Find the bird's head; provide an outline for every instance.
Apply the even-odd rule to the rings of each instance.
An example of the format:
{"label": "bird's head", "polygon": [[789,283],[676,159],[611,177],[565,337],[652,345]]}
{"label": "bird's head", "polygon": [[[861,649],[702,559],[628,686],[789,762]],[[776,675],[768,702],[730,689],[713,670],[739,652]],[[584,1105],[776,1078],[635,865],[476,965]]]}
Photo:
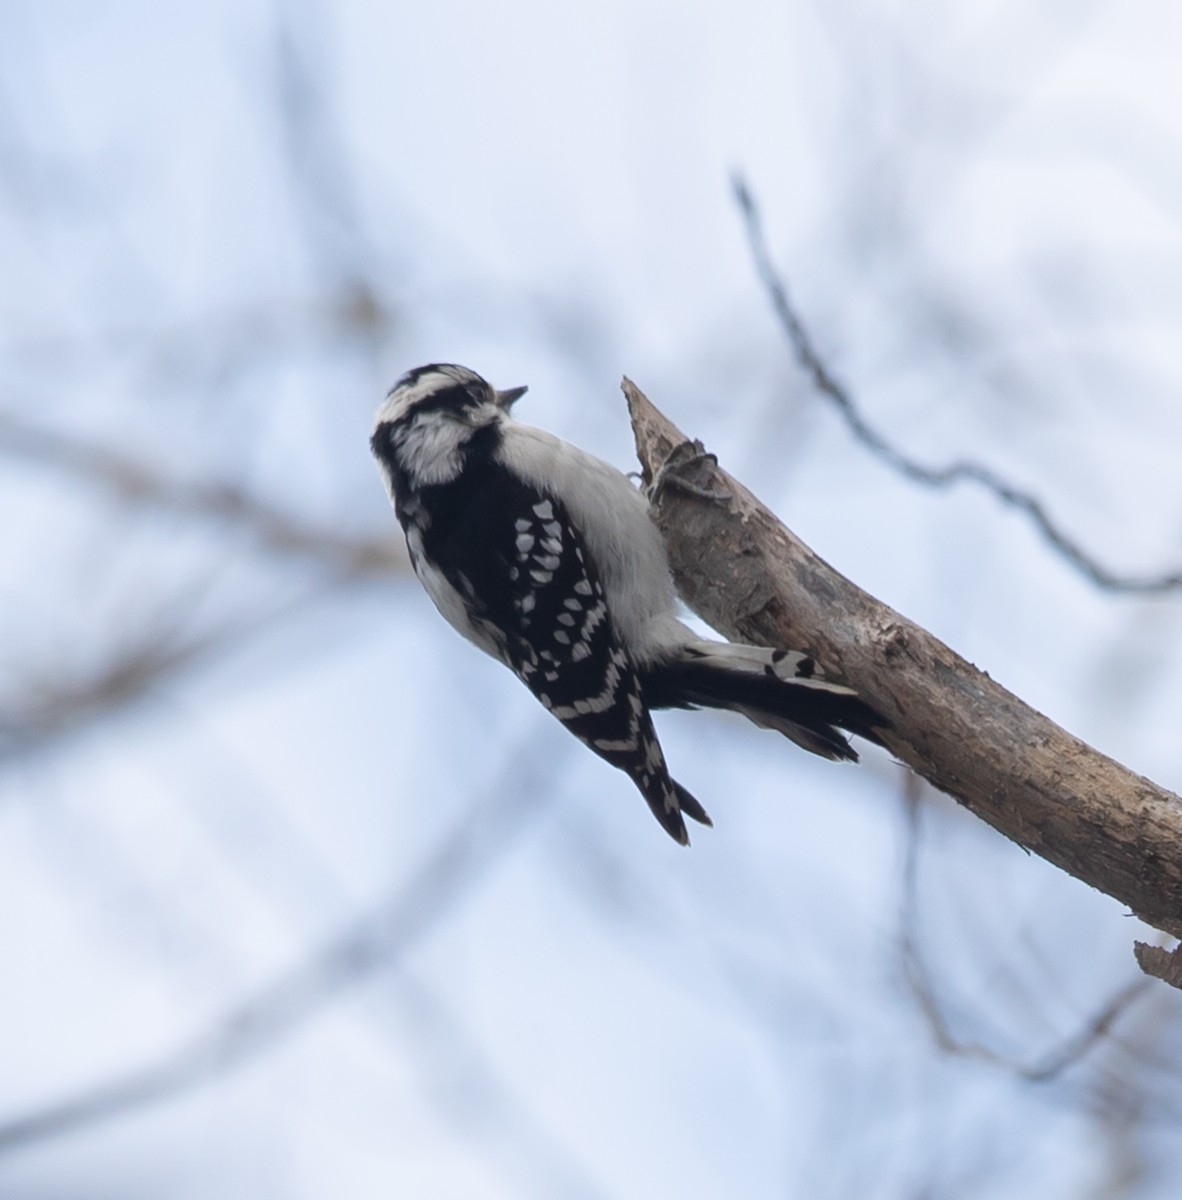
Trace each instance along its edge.
{"label": "bird's head", "polygon": [[463,451],[483,432],[500,424],[507,416],[514,402],[526,392],[526,386],[499,391],[473,370],[454,364],[431,364],[410,370],[395,383],[376,413],[371,448],[391,479],[403,474],[418,485],[443,482],[455,477],[460,468]]}
{"label": "bird's head", "polygon": [[390,390],[375,419],[375,428],[384,422],[398,422],[417,415],[431,413],[470,426],[478,426],[497,420],[507,414],[515,401],[527,391],[525,386],[498,391],[480,375],[465,367],[453,364],[430,364],[406,372]]}

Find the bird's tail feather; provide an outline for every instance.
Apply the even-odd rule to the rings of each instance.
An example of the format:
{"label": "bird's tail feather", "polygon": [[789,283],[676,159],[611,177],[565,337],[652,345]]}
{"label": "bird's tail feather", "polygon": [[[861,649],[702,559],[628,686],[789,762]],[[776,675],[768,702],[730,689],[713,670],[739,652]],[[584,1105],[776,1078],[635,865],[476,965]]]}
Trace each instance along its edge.
{"label": "bird's tail feather", "polygon": [[683,817],[688,817],[706,826],[712,826],[713,822],[699,801],[686,789],[662,771],[660,775],[653,777],[646,787],[644,782],[638,779],[636,781],[652,812],[667,833],[682,845],[689,845],[689,839]]}
{"label": "bird's tail feather", "polygon": [[645,680],[646,698],[651,708],[721,708],[738,712],[762,727],[775,729],[806,749],[829,759],[857,760],[857,755],[840,729],[880,744],[876,730],[888,723],[850,688],[824,678],[811,658],[801,653],[698,639],[684,647],[677,657],[651,666]]}
{"label": "bird's tail feather", "polygon": [[713,821],[698,800],[681,785],[675,781],[672,781],[678,800],[681,812],[695,821],[706,826],[713,827]]}

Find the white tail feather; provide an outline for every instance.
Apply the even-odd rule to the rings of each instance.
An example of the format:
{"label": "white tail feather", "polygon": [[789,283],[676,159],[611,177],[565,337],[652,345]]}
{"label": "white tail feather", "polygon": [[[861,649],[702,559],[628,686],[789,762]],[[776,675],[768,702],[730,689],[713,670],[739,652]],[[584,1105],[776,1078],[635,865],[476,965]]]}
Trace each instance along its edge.
{"label": "white tail feather", "polygon": [[707,661],[711,665],[727,670],[758,675],[772,674],[781,680],[790,681],[795,685],[841,695],[856,695],[853,689],[825,678],[812,657],[802,652],[772,649],[735,643],[725,643],[696,638],[684,644],[683,657]]}

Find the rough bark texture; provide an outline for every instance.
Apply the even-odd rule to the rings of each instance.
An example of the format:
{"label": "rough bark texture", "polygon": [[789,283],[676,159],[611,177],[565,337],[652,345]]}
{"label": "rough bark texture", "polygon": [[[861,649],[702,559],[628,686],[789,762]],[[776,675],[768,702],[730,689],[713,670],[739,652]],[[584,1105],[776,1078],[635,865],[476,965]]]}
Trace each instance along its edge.
{"label": "rough bark texture", "polygon": [[[856,587],[805,546],[739,483],[707,461],[683,473],[693,483],[729,493],[729,500],[707,499],[672,485],[663,489],[653,513],[667,543],[676,580],[686,602],[716,629],[737,640],[809,651],[828,673],[849,683],[893,724],[882,739],[896,757],[1011,839],[1124,904],[1149,924],[1182,938],[1182,799],[1088,747],[1017,698],[931,635]],[[623,384],[646,483],[685,436],[626,378]],[[1167,951],[1146,946],[1137,958],[1146,971],[1177,982],[1177,963]]]}

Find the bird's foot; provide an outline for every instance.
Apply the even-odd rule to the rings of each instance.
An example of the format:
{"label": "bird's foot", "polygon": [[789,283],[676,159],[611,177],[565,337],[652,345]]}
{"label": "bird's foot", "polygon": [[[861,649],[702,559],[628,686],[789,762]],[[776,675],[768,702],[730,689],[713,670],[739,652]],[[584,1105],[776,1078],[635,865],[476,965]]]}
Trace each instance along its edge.
{"label": "bird's foot", "polygon": [[657,505],[666,489],[672,487],[699,498],[719,502],[724,502],[732,499],[732,493],[723,489],[705,487],[685,478],[686,471],[704,462],[709,463],[714,469],[718,467],[717,456],[707,451],[699,440],[686,440],[673,447],[659,468],[647,490],[647,497],[651,506]]}

